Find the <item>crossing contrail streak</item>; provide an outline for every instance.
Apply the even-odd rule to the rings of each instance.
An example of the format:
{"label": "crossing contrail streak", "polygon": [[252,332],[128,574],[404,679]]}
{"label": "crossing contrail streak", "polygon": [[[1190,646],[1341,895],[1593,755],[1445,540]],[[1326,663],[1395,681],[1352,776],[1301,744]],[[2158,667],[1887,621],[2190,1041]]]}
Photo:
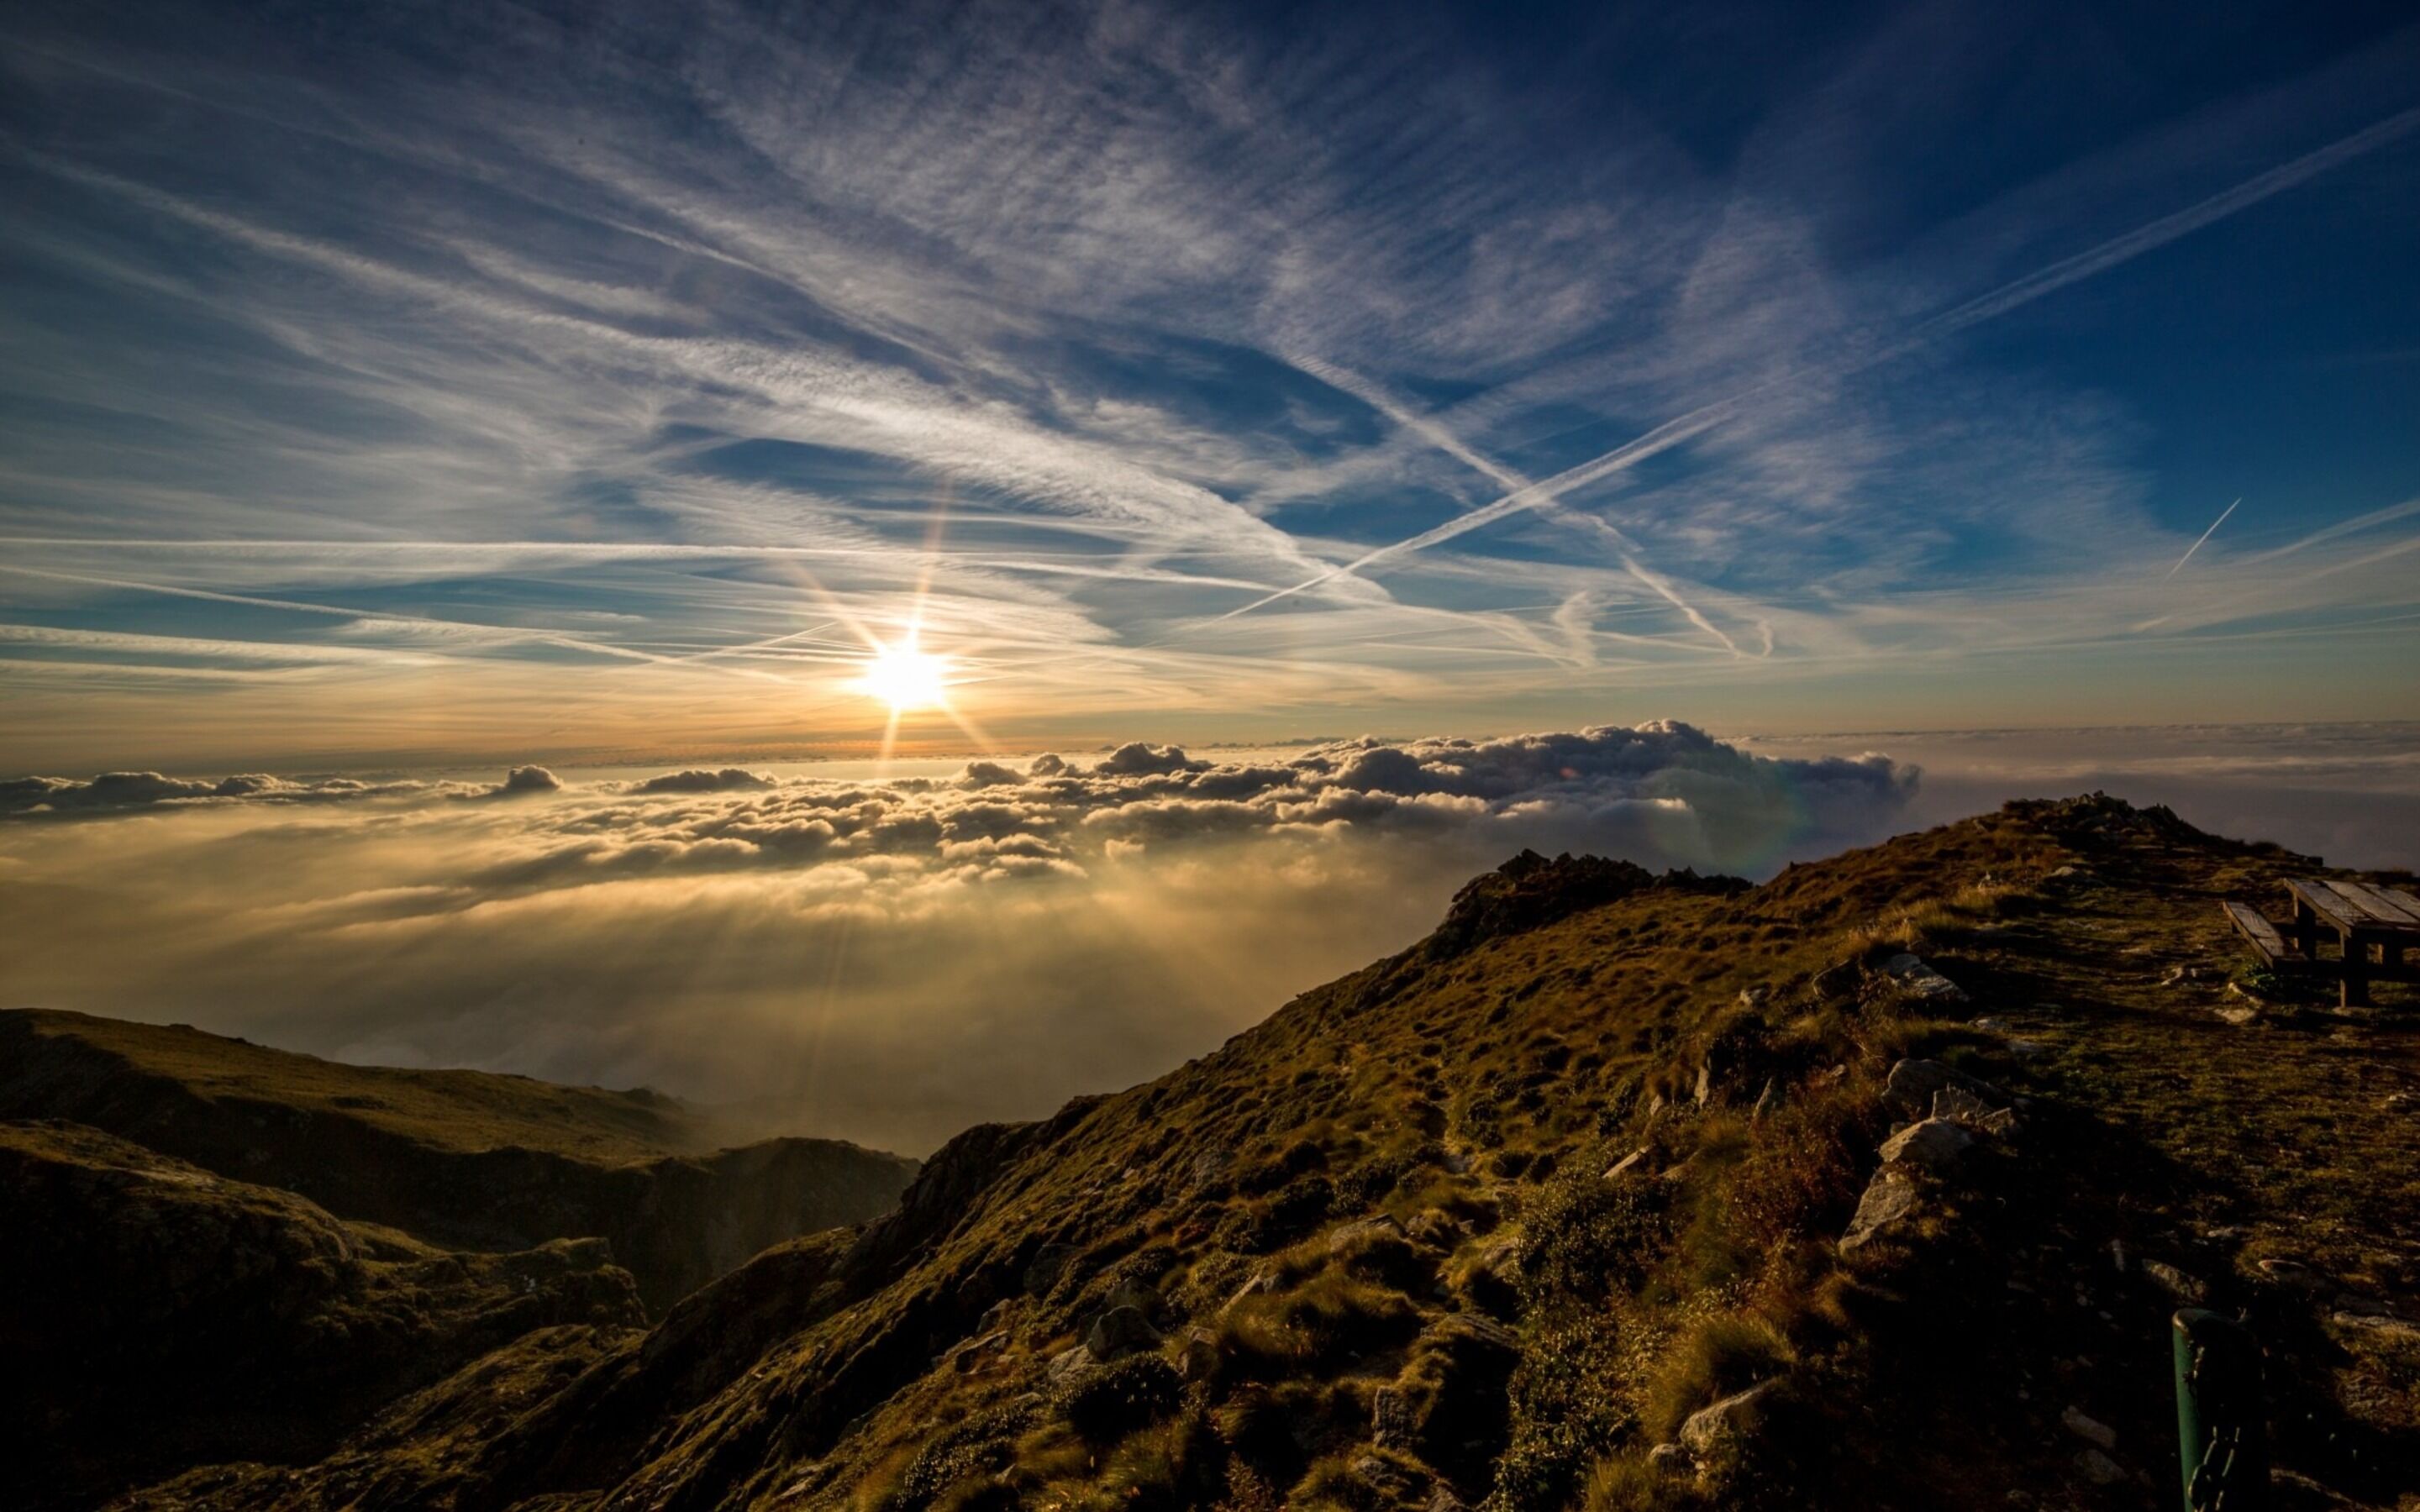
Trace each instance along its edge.
{"label": "crossing contrail streak", "polygon": [[2179,570],[2190,560],[2241,503],[2242,499],[2239,498],[2227,506],[2167,572],[2163,579],[2164,582],[2174,578]]}
{"label": "crossing contrail streak", "polygon": [[2206,198],[2036,270],[1921,322],[1899,337],[1834,363],[1811,364],[1683,414],[1589,462],[1505,495],[1485,505],[1218,616],[1210,624],[1231,620],[1344,577],[1468,533],[1510,516],[1538,508],[1567,493],[1677,446],[1733,418],[1764,393],[1807,380],[1849,376],[1992,318],[2111,269],[2249,207],[2407,133],[2420,124],[2420,107],[2412,107]]}

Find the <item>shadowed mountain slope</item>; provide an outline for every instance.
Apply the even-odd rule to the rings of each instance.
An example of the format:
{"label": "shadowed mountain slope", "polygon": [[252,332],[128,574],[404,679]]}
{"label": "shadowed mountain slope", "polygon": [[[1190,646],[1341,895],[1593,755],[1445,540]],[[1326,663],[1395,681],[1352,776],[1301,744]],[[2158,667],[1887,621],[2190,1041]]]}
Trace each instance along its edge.
{"label": "shadowed mountain slope", "polygon": [[2268,1349],[2268,1413],[2285,1506],[2400,1505],[2420,1495],[2419,1020],[2408,996],[2350,1012],[2243,971],[2215,899],[2272,896],[2282,877],[2318,864],[2099,797],[2024,805],[1746,884],[1529,856],[1471,885],[1435,939],[1301,996],[1218,1051],[1142,1088],[1073,1103],[1046,1122],[974,1129],[935,1153],[894,1211],[861,1228],[783,1244],[688,1298],[647,1335],[537,1332],[396,1404],[317,1464],[210,1466],[129,1497],[130,1508],[849,1507],[877,1512],[1039,1506],[1772,1508],[2135,1507],[2174,1494],[2167,1314],[2187,1298],[2247,1315]]}
{"label": "shadowed mountain slope", "polygon": [[0,1011],[0,1119],[73,1120],[240,1180],[298,1192],[342,1217],[394,1227],[434,1244],[467,1250],[519,1250],[558,1239],[604,1238],[657,1312],[765,1247],[795,1236],[865,1220],[892,1207],[915,1172],[915,1162],[831,1139],[781,1138],[720,1151],[700,1150],[709,1132],[684,1105],[652,1091],[571,1088],[482,1072],[356,1067],[263,1047],[182,1026],[131,1024],[66,1011]]}

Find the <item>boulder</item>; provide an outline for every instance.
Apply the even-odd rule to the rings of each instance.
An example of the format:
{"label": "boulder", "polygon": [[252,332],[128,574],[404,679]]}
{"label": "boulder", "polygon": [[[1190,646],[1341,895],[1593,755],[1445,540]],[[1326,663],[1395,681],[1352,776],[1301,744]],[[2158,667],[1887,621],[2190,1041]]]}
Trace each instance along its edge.
{"label": "boulder", "polygon": [[1961,1123],[1939,1118],[1929,1118],[1895,1134],[1882,1146],[1881,1154],[1885,1163],[1911,1163],[1936,1171],[1945,1170],[1956,1162],[1974,1142],[1974,1137]]}
{"label": "boulder", "polygon": [[1140,1309],[1130,1305],[1110,1307],[1097,1318],[1087,1332],[1084,1347],[1095,1360],[1105,1362],[1157,1346],[1163,1337]]}
{"label": "boulder", "polygon": [[1765,1381],[1715,1402],[1691,1414],[1683,1423],[1678,1434],[1679,1443],[1699,1459],[1707,1458],[1727,1442],[1751,1434],[1758,1420],[1761,1404],[1773,1389],[1774,1382]]}
{"label": "boulder", "polygon": [[1074,1246],[1063,1243],[1049,1243],[1042,1246],[1026,1268],[1021,1278],[1024,1290],[1030,1295],[1040,1296],[1047,1294],[1075,1253]]}
{"label": "boulder", "polygon": [[2013,1100],[1999,1088],[1958,1071],[1937,1060],[1906,1058],[1894,1064],[1884,1088],[1885,1100],[1911,1117],[1924,1117],[1930,1110],[1933,1096],[1944,1088],[1956,1087],[1994,1106],[2008,1106]]}
{"label": "boulder", "polygon": [[1887,1165],[1874,1174],[1838,1246],[1843,1253],[1854,1252],[1889,1228],[1915,1217],[1921,1209],[1921,1191],[1916,1178],[1904,1166]]}
{"label": "boulder", "polygon": [[1965,1004],[1971,999],[1965,992],[1921,959],[1912,954],[1904,953],[1890,957],[1882,969],[1902,995],[1924,1003],[1937,1005]]}
{"label": "boulder", "polygon": [[1063,1351],[1052,1358],[1047,1369],[1047,1380],[1055,1385],[1062,1383],[1094,1367],[1095,1362],[1087,1347],[1079,1344]]}
{"label": "boulder", "polygon": [[2071,1405],[2062,1412],[2060,1421],[2069,1431],[2101,1450],[2114,1449],[2118,1437],[2114,1429],[2084,1413],[2080,1409]]}

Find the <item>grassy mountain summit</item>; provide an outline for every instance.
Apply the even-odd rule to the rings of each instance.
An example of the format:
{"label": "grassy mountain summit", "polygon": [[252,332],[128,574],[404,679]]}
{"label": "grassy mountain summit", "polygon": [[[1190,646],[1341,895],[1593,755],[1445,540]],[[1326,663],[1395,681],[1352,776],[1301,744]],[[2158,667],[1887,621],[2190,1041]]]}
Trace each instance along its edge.
{"label": "grassy mountain summit", "polygon": [[2243,973],[2216,898],[2261,897],[2319,864],[2100,797],[2025,804],[1747,884],[1585,858],[1525,856],[1467,887],[1430,940],[1298,998],[1218,1051],[1143,1087],[1072,1103],[1047,1121],[970,1129],[928,1160],[893,1211],[862,1226],[781,1242],[680,1301],[655,1325],[539,1328],[374,1415],[331,1454],[201,1467],[125,1498],[129,1508],[850,1507],[871,1512],[1038,1506],[1773,1507],[2134,1507],[2175,1495],[2167,1314],[2185,1300],[2245,1314],[2266,1346],[2269,1422],[2285,1505],[2409,1505],[2420,1493],[2419,1062],[2410,999],[2348,1011]]}

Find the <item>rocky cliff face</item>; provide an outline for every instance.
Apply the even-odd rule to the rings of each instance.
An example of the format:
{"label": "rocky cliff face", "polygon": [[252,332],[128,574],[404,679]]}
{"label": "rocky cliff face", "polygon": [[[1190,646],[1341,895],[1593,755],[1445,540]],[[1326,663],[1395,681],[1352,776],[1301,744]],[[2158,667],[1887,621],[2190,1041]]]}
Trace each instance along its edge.
{"label": "rocky cliff face", "polygon": [[771,1243],[876,1216],[895,1202],[916,1169],[914,1162],[837,1141],[784,1137],[725,1151],[686,1152],[697,1133],[671,1101],[649,1093],[553,1088],[523,1078],[345,1067],[173,1026],[121,1025],[72,1013],[0,1011],[0,1119],[63,1119],[101,1129],[226,1177],[302,1194],[344,1218],[394,1227],[436,1244],[470,1250],[518,1250],[559,1239],[602,1238],[637,1280],[643,1300],[657,1312]]}
{"label": "rocky cliff face", "polygon": [[2399,1505],[2420,1494],[2420,1251],[2409,1230],[2420,1072],[2406,1005],[2349,1013],[2257,975],[2241,975],[2218,896],[2262,897],[2317,862],[2202,836],[2167,814],[2097,799],[2024,806],[1745,884],[1637,876],[1614,864],[1525,861],[1466,895],[1449,935],[1306,995],[1221,1049],[1141,1088],[1073,1104],[1042,1123],[974,1129],[935,1155],[893,1212],[864,1227],[781,1244],[690,1296],[648,1333],[539,1329],[395,1403],[318,1459],[208,1465],[130,1494],[127,1508],[712,1508],[1280,1507],[1902,1508],[2138,1506],[2174,1484],[2167,1314],[2184,1299],[2248,1315],[2263,1339],[2281,1506]]}

